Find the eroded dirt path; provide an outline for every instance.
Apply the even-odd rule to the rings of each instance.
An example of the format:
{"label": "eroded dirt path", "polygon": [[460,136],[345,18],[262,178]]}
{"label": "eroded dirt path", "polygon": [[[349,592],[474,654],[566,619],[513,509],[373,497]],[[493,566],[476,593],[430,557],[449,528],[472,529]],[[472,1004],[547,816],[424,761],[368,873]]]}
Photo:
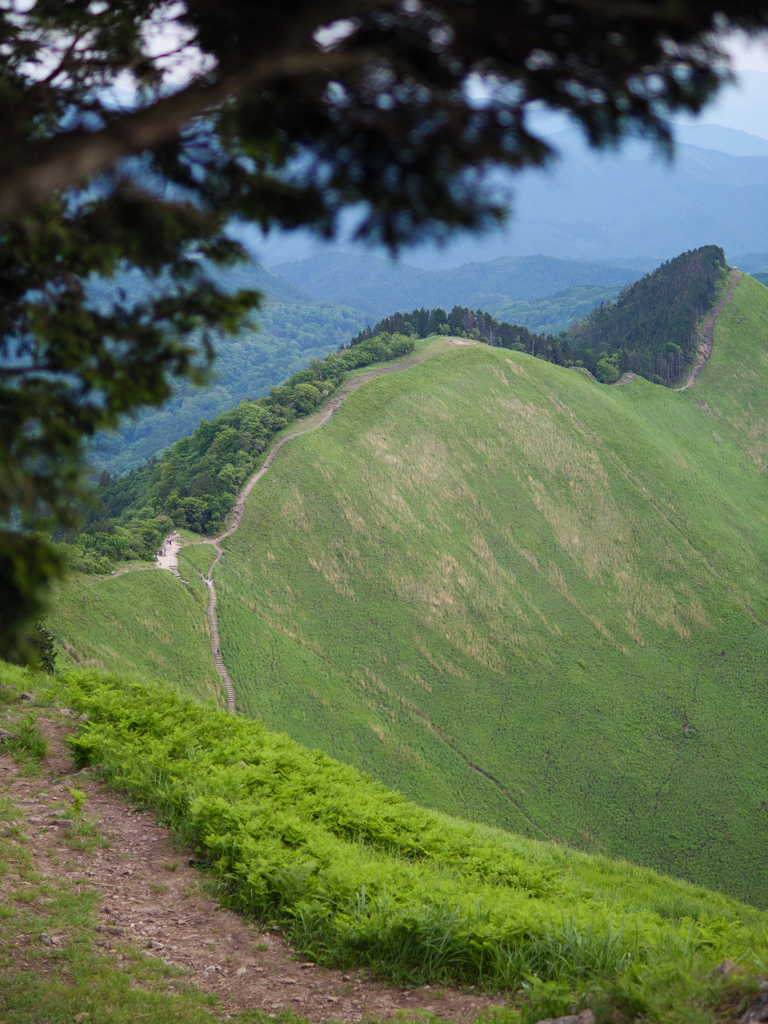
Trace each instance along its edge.
{"label": "eroded dirt path", "polygon": [[[91,769],[76,773],[64,745],[64,736],[78,726],[74,713],[65,708],[46,708],[37,723],[50,745],[41,775],[32,779],[0,749],[0,796],[16,805],[15,826],[22,831],[23,849],[29,853],[34,874],[49,891],[74,885],[97,894],[97,921],[81,923],[95,956],[107,958],[116,969],[131,973],[137,951],[181,972],[163,983],[171,993],[178,978],[219,997],[218,1013],[224,1014],[259,1008],[274,1016],[288,1009],[312,1022],[382,1020],[433,1014],[447,1021],[471,1021],[491,1005],[505,1002],[453,989],[419,988],[411,990],[387,986],[372,979],[368,971],[325,970],[297,956],[277,932],[220,907],[201,889],[201,873],[189,865],[192,852],[179,847],[150,813],[142,813],[94,779]],[[85,793],[84,817],[96,825],[108,845],[89,850],[73,849],[65,837],[72,813],[68,784]],[[17,970],[40,970],[39,960],[28,956],[29,943],[46,942],[53,955],[76,937],[65,932],[36,937],[12,928],[3,938]],[[35,884],[11,872],[0,876],[0,902],[22,899]],[[21,709],[9,708],[1,723],[9,730],[22,715]],[[0,921],[0,934],[8,927]]]}
{"label": "eroded dirt path", "polygon": [[732,269],[730,276],[725,297],[712,309],[701,329],[701,342],[697,362],[692,370],[686,383],[681,387],[673,390],[680,392],[690,388],[709,359],[712,351],[714,327],[718,316],[723,308],[731,299],[742,274],[736,269]]}
{"label": "eroded dirt path", "polygon": [[[261,467],[249,480],[240,493],[229,519],[229,524],[226,530],[214,538],[203,538],[203,542],[212,544],[216,551],[216,555],[208,570],[208,584],[210,592],[208,615],[211,632],[211,645],[215,664],[224,684],[227,695],[228,710],[236,714],[236,693],[220,652],[220,640],[216,612],[216,595],[212,572],[224,553],[222,541],[233,534],[238,528],[245,510],[245,503],[252,489],[270,467],[283,447],[294,438],[317,429],[327,423],[344,401],[364,384],[375,377],[398,372],[422,362],[425,356],[418,354],[410,358],[390,366],[366,372],[350,379],[327,401],[316,416],[310,418],[315,421],[312,425],[284,436],[275,443]],[[478,343],[465,339],[453,337],[446,339],[449,344],[459,346],[471,346]]]}

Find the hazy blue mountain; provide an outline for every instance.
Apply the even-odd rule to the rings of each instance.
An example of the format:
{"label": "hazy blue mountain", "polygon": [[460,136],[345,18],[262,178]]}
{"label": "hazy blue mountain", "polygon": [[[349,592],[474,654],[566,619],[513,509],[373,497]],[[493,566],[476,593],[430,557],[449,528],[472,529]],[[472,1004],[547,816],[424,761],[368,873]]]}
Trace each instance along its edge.
{"label": "hazy blue mountain", "polygon": [[[763,149],[763,140],[742,133],[730,134],[681,128],[681,135],[700,139],[702,145],[678,144],[673,161],[652,155],[647,143],[630,143],[617,152],[599,154],[588,149],[575,130],[567,129],[548,137],[561,156],[548,171],[530,170],[516,176],[498,174],[493,180],[508,190],[512,198],[512,214],[507,227],[481,237],[461,235],[440,251],[424,245],[400,254],[402,261],[415,267],[435,269],[511,256],[545,254],[559,258],[590,262],[609,261],[647,268],[684,251],[715,242],[729,253],[763,250],[768,233],[768,153],[754,153]],[[284,275],[284,262],[299,261],[332,251],[367,255],[359,246],[337,242],[331,247],[300,235],[264,241],[246,231],[244,236],[255,253],[270,269]],[[738,155],[713,146],[749,149],[751,155]]]}
{"label": "hazy blue mountain", "polygon": [[732,256],[732,264],[752,275],[768,273],[768,252],[754,252],[752,253],[740,254]]}
{"label": "hazy blue mountain", "polygon": [[214,278],[221,277],[232,291],[240,289],[252,289],[262,292],[266,301],[287,304],[302,304],[313,301],[311,297],[292,284],[271,272],[256,261],[213,271]]}
{"label": "hazy blue mountain", "polygon": [[768,72],[753,70],[738,71],[736,83],[723,89],[716,100],[705,108],[704,115],[697,118],[679,118],[681,123],[700,123],[703,119],[709,124],[715,124],[753,134],[768,140],[768,119],[765,114],[768,109]]}
{"label": "hazy blue mountain", "polygon": [[420,306],[451,308],[456,304],[494,313],[516,302],[534,300],[576,285],[589,285],[618,290],[641,275],[648,267],[635,265],[619,266],[597,263],[582,263],[539,256],[516,257],[506,256],[484,263],[473,263],[446,270],[422,270],[381,257],[329,252],[300,262],[281,264],[273,268],[277,274],[316,298],[331,304],[347,304],[378,318],[399,311],[409,311]]}
{"label": "hazy blue mountain", "polygon": [[700,124],[696,125],[675,125],[675,137],[678,144],[685,144],[706,149],[718,150],[734,156],[768,156],[768,140],[757,135],[741,130],[730,128],[717,124]]}
{"label": "hazy blue mountain", "polygon": [[[571,129],[563,130],[564,119],[545,111],[535,113],[536,123],[561,150],[562,158],[548,171],[532,171],[502,179],[512,198],[512,215],[507,226],[483,236],[459,235],[442,249],[428,243],[399,253],[402,262],[422,268],[439,269],[506,256],[545,254],[564,259],[619,262],[647,269],[688,249],[715,242],[725,247],[726,253],[763,251],[767,235],[768,133],[768,72],[740,71],[738,83],[723,90],[719,99],[705,110],[705,124],[683,118],[675,130],[679,143],[674,163],[667,163],[643,143],[630,143],[617,152],[599,154],[587,150],[579,135]],[[353,217],[349,216],[339,239],[325,244],[307,233],[276,234],[266,239],[254,228],[241,228],[241,234],[258,258],[269,266],[308,258],[332,250],[365,255],[388,255],[348,241]]]}

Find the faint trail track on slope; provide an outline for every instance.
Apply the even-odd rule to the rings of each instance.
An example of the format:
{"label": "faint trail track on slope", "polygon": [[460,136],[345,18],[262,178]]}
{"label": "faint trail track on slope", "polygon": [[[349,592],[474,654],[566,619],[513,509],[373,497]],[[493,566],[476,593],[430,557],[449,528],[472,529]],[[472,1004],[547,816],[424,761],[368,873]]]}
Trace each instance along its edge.
{"label": "faint trail track on slope", "polygon": [[[217,553],[209,569],[207,582],[210,592],[208,615],[211,631],[211,645],[216,667],[223,681],[227,694],[227,704],[229,712],[236,713],[236,695],[232,681],[227,671],[220,653],[220,640],[216,612],[216,593],[212,578],[212,572],[224,553],[221,542],[237,530],[245,510],[245,503],[252,489],[269,468],[286,443],[296,437],[317,429],[327,423],[345,399],[368,381],[376,377],[401,371],[422,362],[424,357],[416,356],[391,366],[370,371],[350,379],[332,396],[321,410],[318,421],[314,426],[288,434],[276,442],[267,456],[262,466],[250,479],[241,492],[230,516],[228,528],[215,538],[202,538],[203,542],[212,544]],[[466,346],[473,344],[465,339],[449,338],[450,344]]]}
{"label": "faint trail track on slope", "polygon": [[722,309],[731,299],[741,276],[740,270],[732,269],[730,276],[725,297],[712,309],[701,329],[702,342],[699,350],[698,359],[685,385],[674,390],[680,392],[690,388],[709,359],[712,351],[714,327],[718,316]]}

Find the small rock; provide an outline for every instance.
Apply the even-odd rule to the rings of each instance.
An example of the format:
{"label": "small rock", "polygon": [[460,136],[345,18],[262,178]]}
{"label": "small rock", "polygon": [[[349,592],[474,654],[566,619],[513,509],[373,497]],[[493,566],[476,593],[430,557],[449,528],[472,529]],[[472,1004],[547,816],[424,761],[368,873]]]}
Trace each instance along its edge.
{"label": "small rock", "polygon": [[86,722],[90,719],[87,713],[84,713],[79,716],[78,715],[77,721],[82,722]]}
{"label": "small rock", "polygon": [[743,969],[728,958],[726,958],[708,973],[707,978],[711,978],[719,976],[725,976],[731,974],[743,974]]}
{"label": "small rock", "polygon": [[557,1018],[546,1018],[536,1024],[596,1024],[596,1018],[594,1014],[589,1008],[578,1014],[567,1015]]}
{"label": "small rock", "polygon": [[211,973],[216,971],[217,967],[214,965],[209,965],[204,968],[205,972]]}
{"label": "small rock", "polygon": [[25,691],[20,694],[20,699],[28,702],[36,700],[34,693],[27,691]]}
{"label": "small rock", "polygon": [[287,978],[281,978],[283,979],[279,979],[282,984],[290,985],[294,985],[297,983],[295,979]]}
{"label": "small rock", "polygon": [[304,962],[299,965],[301,969],[307,969],[312,968],[316,966],[314,962]]}
{"label": "small rock", "polygon": [[42,933],[40,936],[40,941],[42,945],[49,946],[53,946],[53,939],[47,933]]}
{"label": "small rock", "polygon": [[86,1020],[90,1018],[90,1013],[86,1012],[81,1012],[73,1018],[75,1022],[81,1022]]}
{"label": "small rock", "polygon": [[2,685],[0,688],[0,694],[6,694],[16,696],[16,691],[14,687],[9,685]]}
{"label": "small rock", "polygon": [[103,939],[97,940],[96,945],[98,947],[108,949],[110,948],[110,941]]}
{"label": "small rock", "polygon": [[0,728],[0,743],[9,742],[16,739],[18,735],[4,729]]}
{"label": "small rock", "polygon": [[241,977],[247,973],[247,968],[243,967],[239,967],[235,972],[235,976],[240,977]]}
{"label": "small rock", "polygon": [[768,983],[763,982],[758,993],[750,1006],[739,1020],[737,1024],[761,1024],[768,1019]]}
{"label": "small rock", "polygon": [[126,934],[127,930],[125,927],[112,925],[97,925],[95,930],[98,932],[113,935],[122,935]]}

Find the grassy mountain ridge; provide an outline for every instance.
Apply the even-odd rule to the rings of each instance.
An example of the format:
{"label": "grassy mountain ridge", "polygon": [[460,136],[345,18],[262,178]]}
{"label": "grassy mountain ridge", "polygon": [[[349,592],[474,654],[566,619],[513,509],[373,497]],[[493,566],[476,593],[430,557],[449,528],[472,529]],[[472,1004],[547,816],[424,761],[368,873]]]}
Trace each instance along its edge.
{"label": "grassy mountain ridge", "polygon": [[[617,389],[516,352],[460,347],[360,390],[323,429],[292,441],[251,495],[243,522],[217,571],[222,649],[243,709],[300,740],[354,763],[426,804],[528,834],[639,861],[766,905],[762,703],[768,598],[761,568],[767,556],[764,471],[768,456],[765,400],[768,290],[745,277],[717,323],[713,356],[692,391],[678,394],[638,380]],[[201,664],[208,655],[204,629],[183,634]],[[77,650],[81,607],[66,619],[70,646]],[[154,667],[122,649],[118,656],[148,675]],[[109,653],[90,640],[90,657],[111,668]],[[126,576],[108,582],[119,593]],[[130,594],[120,606],[130,615]]]}
{"label": "grassy mountain ridge", "polygon": [[762,387],[768,290],[746,279],[716,329],[716,351],[729,369],[706,368],[694,393],[675,394],[637,379],[622,388],[605,388],[580,375],[518,354],[482,349],[454,350],[401,374],[365,386],[322,431],[293,441],[251,497],[240,530],[228,541],[218,583],[222,648],[243,707],[269,724],[360,766],[429,804],[539,836],[618,854],[765,904],[766,827],[760,750],[767,739],[759,711],[767,648],[768,592],[759,567],[766,563],[762,421],[764,402],[740,422],[728,390],[734,373],[756,401]]}

